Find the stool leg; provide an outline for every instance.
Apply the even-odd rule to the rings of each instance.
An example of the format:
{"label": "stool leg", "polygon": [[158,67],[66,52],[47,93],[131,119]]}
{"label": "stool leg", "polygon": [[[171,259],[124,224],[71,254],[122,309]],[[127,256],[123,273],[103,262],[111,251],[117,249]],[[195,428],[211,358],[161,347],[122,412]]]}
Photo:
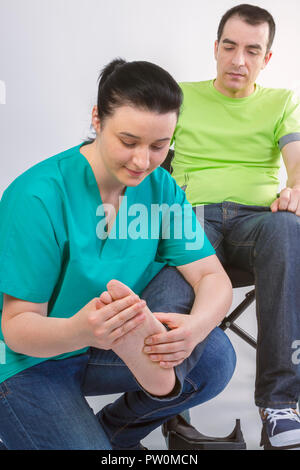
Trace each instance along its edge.
{"label": "stool leg", "polygon": [[232,313],[225,318],[220,325],[220,327],[224,332],[228,328],[235,332],[239,336],[249,344],[255,348],[257,344],[254,338],[247,333],[238,326],[234,324],[234,321],[254,302],[255,298],[255,288],[253,290],[247,293],[244,301],[234,309]]}

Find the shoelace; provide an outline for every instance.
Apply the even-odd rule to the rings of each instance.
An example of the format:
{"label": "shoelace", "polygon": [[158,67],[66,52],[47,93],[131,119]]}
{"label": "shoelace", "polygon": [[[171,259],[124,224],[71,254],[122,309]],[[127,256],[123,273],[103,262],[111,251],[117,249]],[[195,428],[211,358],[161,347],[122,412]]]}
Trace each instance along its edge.
{"label": "shoelace", "polygon": [[277,410],[273,409],[267,408],[264,410],[267,414],[267,419],[271,422],[269,423],[274,423],[274,425],[272,431],[272,436],[278,420],[287,419],[293,420],[300,423],[300,417],[298,413],[294,410],[290,408],[284,409],[279,409]]}

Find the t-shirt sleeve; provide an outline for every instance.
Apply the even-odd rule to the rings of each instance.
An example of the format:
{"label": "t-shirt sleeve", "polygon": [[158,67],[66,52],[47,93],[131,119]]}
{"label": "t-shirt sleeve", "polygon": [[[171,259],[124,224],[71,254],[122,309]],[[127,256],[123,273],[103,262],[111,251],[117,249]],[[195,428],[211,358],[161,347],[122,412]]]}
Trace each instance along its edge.
{"label": "t-shirt sleeve", "polygon": [[294,92],[290,92],[288,97],[282,118],[279,123],[276,130],[275,135],[275,139],[281,149],[286,145],[291,142],[296,141],[300,141],[300,98]]}
{"label": "t-shirt sleeve", "polygon": [[[170,147],[172,147],[173,148],[175,144],[177,129],[178,131],[178,122],[179,118],[178,118],[176,126],[172,137],[170,143]],[[183,94],[183,100],[184,98],[184,82],[177,83],[180,87]],[[179,116],[180,116],[183,110],[184,106],[184,102],[183,102],[180,109]]]}
{"label": "t-shirt sleeve", "polygon": [[41,303],[49,301],[59,276],[61,265],[61,252],[55,236],[55,232],[47,208],[41,199],[35,195],[21,192],[18,186],[14,190],[10,188],[4,193],[0,202],[0,264],[1,268],[0,283],[0,292],[7,294],[26,301]]}
{"label": "t-shirt sleeve", "polygon": [[169,177],[170,190],[168,196],[168,201],[162,205],[161,236],[157,253],[156,261],[161,262],[166,262],[171,266],[181,266],[215,254],[215,251],[204,232],[195,214],[191,205],[187,200],[184,191],[178,186],[173,178]]}

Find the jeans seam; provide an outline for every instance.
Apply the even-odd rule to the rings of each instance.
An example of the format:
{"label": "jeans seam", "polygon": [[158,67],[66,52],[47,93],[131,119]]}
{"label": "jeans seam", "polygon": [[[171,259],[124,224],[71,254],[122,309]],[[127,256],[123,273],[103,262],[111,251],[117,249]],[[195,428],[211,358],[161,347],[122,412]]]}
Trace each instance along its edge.
{"label": "jeans seam", "polygon": [[[258,327],[257,330],[257,340],[256,359],[256,380],[257,382],[258,372],[260,369],[259,365],[260,361],[260,355],[259,351],[260,347],[261,327],[261,325],[260,308],[259,297],[256,292],[255,294],[256,312],[256,314]],[[255,279],[257,279],[256,267],[255,269],[255,267],[253,268],[254,272]],[[256,384],[255,389],[257,392],[257,386]]]}
{"label": "jeans seam", "polygon": [[222,229],[223,233],[225,233],[226,227],[227,213],[227,209],[224,209],[223,207],[222,212]]}
{"label": "jeans seam", "polygon": [[254,259],[256,255],[255,248],[256,244],[255,241],[242,242],[238,242],[228,239],[230,240],[226,240],[227,243],[237,247],[249,248],[253,248],[249,251],[249,260],[248,258],[249,265],[252,269],[254,264]]}
{"label": "jeans seam", "polygon": [[7,386],[8,385],[5,385],[7,392],[5,396],[5,399],[3,399],[3,402],[5,402],[9,412],[14,418],[15,419],[15,423],[21,432],[24,433],[31,443],[34,448],[34,449],[38,450],[31,437],[27,431],[24,427],[19,419],[15,413],[8,400],[6,397],[10,392]]}
{"label": "jeans seam", "polygon": [[198,388],[195,382],[188,377],[186,377],[185,380],[187,382],[194,388],[194,391],[190,393],[192,393],[197,392],[198,390]]}
{"label": "jeans seam", "polygon": [[233,240],[227,239],[226,242],[235,246],[250,247],[254,247],[255,245],[255,241],[242,242],[238,242]]}
{"label": "jeans seam", "polygon": [[0,394],[0,399],[3,398],[5,398],[10,392],[10,391],[4,381],[1,385],[0,383],[0,385],[3,390],[3,392],[1,389]]}
{"label": "jeans seam", "polygon": [[[173,407],[175,405],[171,404],[171,405],[163,407],[158,410],[156,409],[143,415],[136,418],[130,422],[128,422],[123,426],[117,430],[115,432],[111,437],[111,441],[119,434],[123,431],[129,426],[127,425],[139,423],[141,419],[150,417],[150,416],[154,414],[158,411],[164,411],[169,409]],[[186,378],[185,380],[191,384],[194,388],[196,388],[193,392],[190,392],[188,397],[179,404],[183,404],[190,400],[198,392],[197,387],[195,387],[195,385],[191,380]]]}
{"label": "jeans seam", "polygon": [[270,404],[266,406],[265,404],[261,404],[261,403],[258,399],[256,402],[256,405],[262,408],[272,408],[272,406],[279,405],[296,405],[297,407],[297,401],[286,401],[282,402],[278,401],[275,402],[275,401],[270,402]]}
{"label": "jeans seam", "polygon": [[222,234],[217,238],[217,239],[213,245],[214,250],[218,250],[217,249],[221,243],[223,239],[224,238]]}
{"label": "jeans seam", "polygon": [[[236,206],[235,205],[231,207],[231,205],[227,205],[224,207],[223,205],[222,214],[222,223],[223,233],[226,229],[226,223],[232,219],[233,219],[238,216],[238,209],[240,209]],[[228,210],[231,209],[229,210],[233,212],[233,215],[229,214],[231,213],[228,214]]]}

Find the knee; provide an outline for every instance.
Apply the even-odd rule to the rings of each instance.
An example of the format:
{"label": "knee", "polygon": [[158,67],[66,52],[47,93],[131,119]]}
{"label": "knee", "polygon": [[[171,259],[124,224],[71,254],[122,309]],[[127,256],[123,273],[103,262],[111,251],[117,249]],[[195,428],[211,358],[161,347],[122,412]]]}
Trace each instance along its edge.
{"label": "knee", "polygon": [[151,311],[158,312],[174,312],[188,314],[192,307],[195,297],[194,291],[190,284],[186,281],[178,270],[174,267],[166,266],[160,272],[148,285],[143,292],[141,296],[142,299],[146,300],[148,306]]}
{"label": "knee", "polygon": [[194,388],[196,390],[200,393],[199,397],[203,403],[204,402],[215,397],[225,389],[232,377],[236,366],[236,355],[233,347],[227,335],[219,328],[215,328],[207,338],[203,353],[198,362],[196,367],[190,372],[189,377]]}
{"label": "knee", "polygon": [[284,244],[288,242],[292,239],[299,240],[300,232],[300,217],[296,216],[296,214],[286,211],[279,211],[275,213],[268,213],[268,217],[264,218],[261,227],[261,232],[269,241],[273,240],[277,242],[279,241]]}
{"label": "knee", "polygon": [[264,267],[266,263],[276,264],[288,262],[292,259],[298,258],[297,253],[300,255],[300,246],[299,242],[300,234],[300,218],[293,213],[284,211],[274,213],[269,212],[267,217],[263,220],[260,227],[259,237],[255,249],[255,257],[257,258],[257,262],[261,262]]}
{"label": "knee", "polygon": [[213,372],[213,379],[216,385],[217,390],[216,391],[217,394],[224,390],[224,389],[230,381],[234,373],[236,366],[236,354],[231,342],[226,334],[220,328],[216,328],[213,333],[214,333],[214,339],[215,345],[211,351],[210,361]]}
{"label": "knee", "polygon": [[223,391],[230,381],[234,373],[236,365],[236,354],[232,345],[228,337],[224,332],[224,331],[217,327],[210,334],[207,339],[207,343],[202,357],[199,362],[202,362],[202,385],[207,386],[210,392],[210,398],[213,398]]}

